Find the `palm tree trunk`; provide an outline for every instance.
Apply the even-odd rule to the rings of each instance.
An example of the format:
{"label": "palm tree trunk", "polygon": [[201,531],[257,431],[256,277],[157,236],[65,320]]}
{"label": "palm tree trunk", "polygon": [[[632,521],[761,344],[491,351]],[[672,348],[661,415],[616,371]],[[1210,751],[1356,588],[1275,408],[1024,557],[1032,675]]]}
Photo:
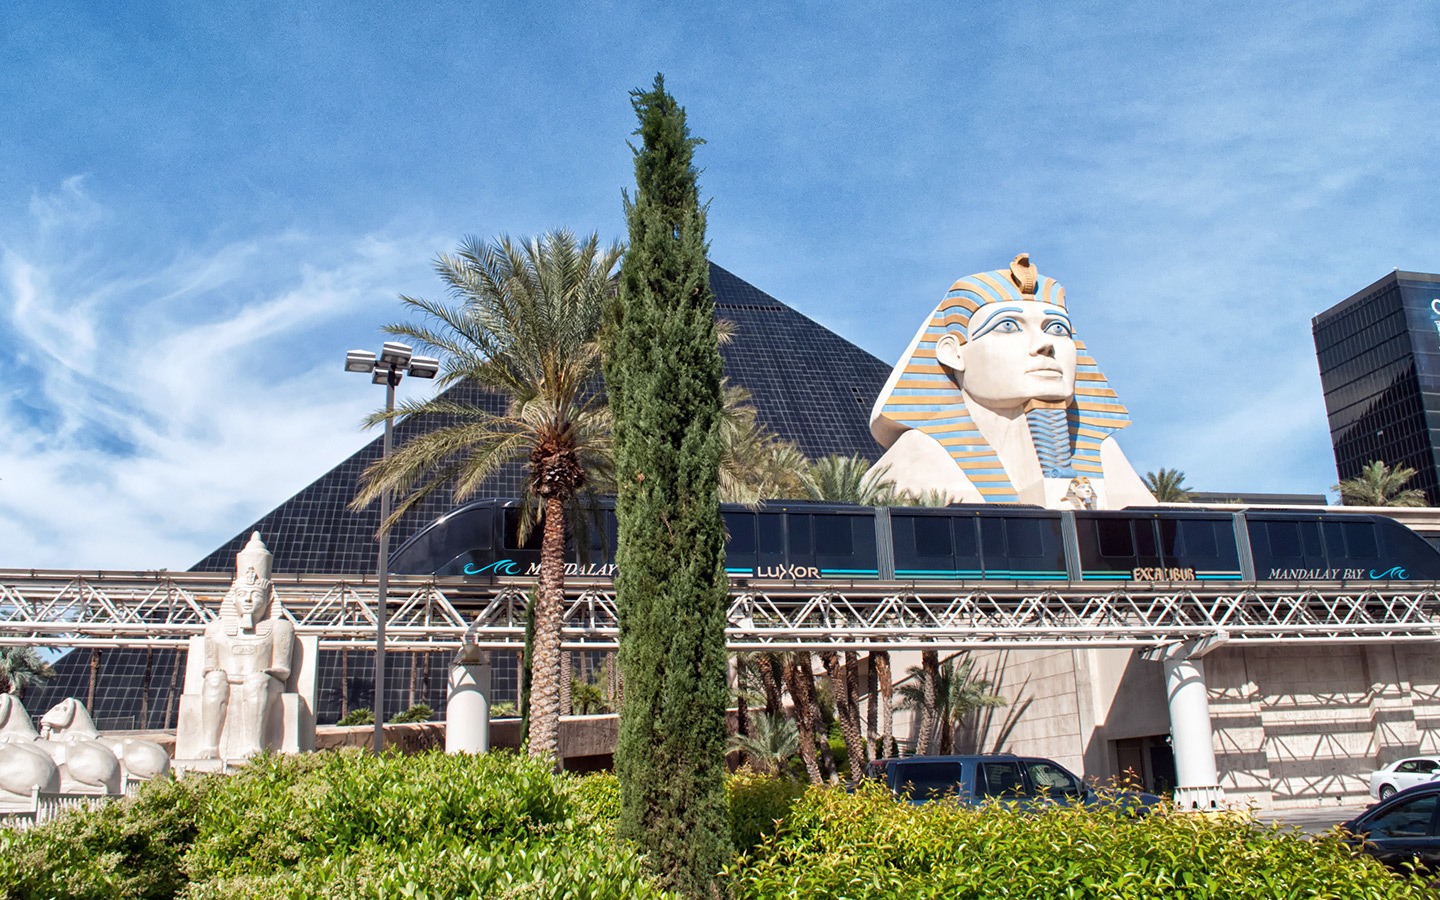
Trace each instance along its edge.
{"label": "palm tree trunk", "polygon": [[558,730],[560,710],[560,635],[564,585],[564,504],[560,497],[553,495],[545,499],[540,569],[536,592],[528,748],[532,756],[558,756]]}
{"label": "palm tree trunk", "polygon": [[937,685],[939,677],[939,666],[938,651],[928,650],[922,652],[921,658],[922,676],[922,692],[923,700],[917,740],[916,753],[920,755],[930,754],[933,750],[936,727]]}
{"label": "palm tree trunk", "polygon": [[814,674],[812,655],[808,652],[796,652],[796,657],[804,664],[798,667],[798,674],[805,686],[810,702],[813,731],[819,751],[819,759],[822,776],[825,780],[838,781],[838,768],[830,745],[828,724],[824,718],[824,711],[819,702],[819,693]]}
{"label": "palm tree trunk", "polygon": [[409,699],[409,707],[413,708],[417,703],[417,696],[419,668],[419,651],[410,651],[410,673],[408,689]]}
{"label": "palm tree trunk", "polygon": [[92,717],[96,717],[95,700],[102,653],[101,648],[95,647],[91,649],[90,660],[89,678],[86,707]]}
{"label": "palm tree trunk", "polygon": [[574,682],[576,678],[575,668],[571,653],[563,650],[560,654],[559,697],[559,707],[561,716],[575,713],[572,694]]}
{"label": "palm tree trunk", "polygon": [[823,780],[816,756],[816,741],[814,728],[813,693],[806,688],[812,684],[809,679],[802,677],[802,670],[808,670],[810,658],[808,653],[797,651],[790,655],[784,670],[784,676],[794,704],[794,714],[797,726],[799,752],[811,783],[820,784]]}
{"label": "palm tree trunk", "polygon": [[340,652],[340,718],[347,716],[349,711],[349,687],[348,664],[348,648],[342,648]]}
{"label": "palm tree trunk", "polygon": [[760,673],[762,689],[765,696],[765,712],[772,716],[782,716],[784,712],[783,695],[781,681],[783,676],[779,674],[783,669],[783,662],[781,654],[773,653],[761,653],[755,659]]}
{"label": "palm tree trunk", "polygon": [[170,729],[176,720],[179,695],[179,674],[184,667],[188,660],[188,645],[182,645],[183,649],[177,649],[173,651],[166,715],[164,730]]}
{"label": "palm tree trunk", "polygon": [[872,652],[871,660],[876,674],[876,695],[871,701],[877,705],[879,714],[879,738],[876,758],[893,758],[896,754],[893,724],[894,704],[894,687],[891,660],[888,651]]}
{"label": "palm tree trunk", "polygon": [[939,718],[940,731],[939,736],[939,752],[942,756],[954,753],[954,724],[947,710],[941,710]]}
{"label": "palm tree trunk", "polygon": [[152,676],[153,672],[153,649],[149,646],[145,647],[145,659],[142,677],[142,686],[140,702],[139,730],[149,730],[149,714]]}
{"label": "palm tree trunk", "polygon": [[852,701],[847,674],[841,663],[839,654],[833,651],[822,653],[822,661],[830,678],[835,699],[836,713],[846,746],[851,780],[858,780],[863,773],[864,753],[858,729],[858,718],[851,715]]}
{"label": "palm tree trunk", "polygon": [[851,726],[856,735],[865,761],[873,759],[873,743],[867,738],[861,718],[860,705],[862,696],[860,682],[858,652],[847,650],[844,654],[844,671],[847,685],[848,709],[852,722]]}

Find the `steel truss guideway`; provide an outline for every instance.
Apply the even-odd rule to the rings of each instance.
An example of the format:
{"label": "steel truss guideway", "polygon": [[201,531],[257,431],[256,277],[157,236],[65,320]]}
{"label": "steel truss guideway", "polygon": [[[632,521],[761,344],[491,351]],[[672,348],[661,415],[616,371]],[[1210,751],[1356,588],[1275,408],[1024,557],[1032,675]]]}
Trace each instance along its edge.
{"label": "steel truss guideway", "polygon": [[[1440,584],[1372,584],[1128,585],[1102,589],[1089,585],[967,583],[735,582],[731,586],[727,641],[731,650],[866,649],[1093,646],[1149,648],[1190,640],[1208,649],[1221,643],[1260,644],[1440,641]],[[0,570],[0,645],[37,644],[59,648],[180,645],[215,618],[231,577],[221,573]],[[457,648],[466,640],[488,650],[523,647],[526,595],[533,583],[523,579],[470,580],[395,575],[390,579],[386,647],[404,650]],[[372,577],[281,574],[274,580],[280,604],[300,635],[314,635],[328,648],[374,646],[376,585]],[[618,634],[613,586],[606,580],[568,579],[562,647],[572,650],[615,648]]]}

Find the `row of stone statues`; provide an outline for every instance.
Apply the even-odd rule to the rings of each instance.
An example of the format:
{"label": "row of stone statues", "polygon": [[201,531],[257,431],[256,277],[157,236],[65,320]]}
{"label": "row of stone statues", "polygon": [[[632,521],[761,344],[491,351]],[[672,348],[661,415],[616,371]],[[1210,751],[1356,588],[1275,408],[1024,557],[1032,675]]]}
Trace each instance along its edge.
{"label": "row of stone statues", "polygon": [[120,794],[126,782],[152,780],[170,775],[170,759],[164,748],[154,742],[132,738],[103,738],[82,702],[70,697],[43,715],[39,732],[22,703],[13,695],[0,693],[0,805],[28,800],[36,788],[43,793]]}
{"label": "row of stone statues", "polygon": [[[237,557],[236,577],[221,603],[218,618],[206,627],[204,635],[190,640],[176,739],[174,766],[185,769],[220,768],[266,750],[293,753],[314,750],[317,638],[298,636],[275,595],[271,570],[272,556],[256,532]],[[70,697],[43,715],[39,732],[18,697],[0,693],[0,810],[30,799],[34,790],[44,793],[112,794],[123,792],[125,783],[169,776],[171,758],[159,744],[135,738],[110,739],[100,735],[83,703]],[[473,644],[458,660],[451,677],[452,707],[446,747],[452,752],[482,752],[488,748],[488,667]]]}

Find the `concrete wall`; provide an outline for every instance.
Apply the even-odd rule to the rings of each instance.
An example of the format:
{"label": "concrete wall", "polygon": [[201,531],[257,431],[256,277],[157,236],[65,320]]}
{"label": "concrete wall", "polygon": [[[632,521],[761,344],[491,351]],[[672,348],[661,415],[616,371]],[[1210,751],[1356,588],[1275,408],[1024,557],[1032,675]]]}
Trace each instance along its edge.
{"label": "concrete wall", "polygon": [[1009,706],[976,714],[965,741],[966,749],[1044,756],[1090,778],[1107,780],[1120,774],[1111,742],[1115,740],[1168,733],[1169,723],[1160,664],[1142,661],[1137,654],[1121,648],[973,651],[977,670],[995,684],[995,692],[1008,698]]}
{"label": "concrete wall", "polygon": [[1313,645],[1301,647],[1267,648],[1221,648],[1204,659],[1221,781],[1230,797],[1272,809],[1365,801],[1370,771],[1406,755],[1440,750],[1440,656],[1424,645]]}
{"label": "concrete wall", "polygon": [[[1218,767],[1228,799],[1270,810],[1361,802],[1367,797],[1369,772],[1391,761],[1418,752],[1440,753],[1440,655],[1427,645],[1314,645],[1261,648],[1221,647],[1203,658]],[[966,750],[1012,752],[1050,757],[1087,776],[1105,779],[1119,774],[1113,741],[1169,733],[1169,721],[1161,666],[1125,649],[975,651],[976,666],[1010,705],[978,714],[960,745]]]}

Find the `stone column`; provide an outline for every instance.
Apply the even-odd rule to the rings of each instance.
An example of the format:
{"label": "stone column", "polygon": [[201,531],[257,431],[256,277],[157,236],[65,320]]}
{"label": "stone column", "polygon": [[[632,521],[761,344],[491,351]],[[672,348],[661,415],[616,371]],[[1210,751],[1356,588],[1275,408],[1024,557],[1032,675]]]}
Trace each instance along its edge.
{"label": "stone column", "polygon": [[1176,645],[1165,649],[1163,661],[1177,779],[1175,798],[1177,807],[1183,810],[1205,810],[1219,808],[1223,799],[1223,791],[1219,784],[1203,664],[1189,645]]}
{"label": "stone column", "polygon": [[491,676],[490,656],[473,645],[466,645],[450,668],[446,718],[446,753],[488,753]]}

